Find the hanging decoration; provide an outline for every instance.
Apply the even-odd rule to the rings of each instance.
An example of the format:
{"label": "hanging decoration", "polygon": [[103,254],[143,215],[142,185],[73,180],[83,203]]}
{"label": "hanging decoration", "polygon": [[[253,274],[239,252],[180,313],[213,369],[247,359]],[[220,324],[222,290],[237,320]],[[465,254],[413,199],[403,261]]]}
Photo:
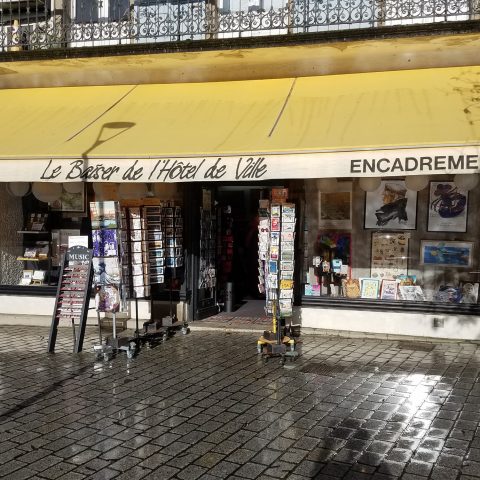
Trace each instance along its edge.
{"label": "hanging decoration", "polygon": [[316,182],[317,187],[319,191],[328,193],[329,192],[335,192],[337,188],[338,184],[338,182],[336,178],[324,178],[320,179],[317,179]]}
{"label": "hanging decoration", "polygon": [[479,178],[478,174],[472,174],[459,174],[455,175],[454,180],[455,185],[459,188],[465,190],[472,190],[477,186],[479,182]]}
{"label": "hanging decoration", "polygon": [[11,196],[20,197],[22,197],[28,194],[30,190],[30,183],[26,182],[9,182],[6,187],[8,192]]}
{"label": "hanging decoration", "polygon": [[58,183],[42,182],[34,182],[32,186],[32,192],[35,197],[39,200],[46,203],[51,203],[59,199],[62,194],[62,184]]}
{"label": "hanging decoration", "polygon": [[416,191],[420,191],[427,187],[429,183],[429,177],[425,175],[413,175],[411,176],[406,176],[405,180],[405,184],[408,190]]}
{"label": "hanging decoration", "polygon": [[85,184],[82,182],[66,182],[64,183],[63,184],[63,188],[67,193],[74,194],[78,194],[82,192]]}
{"label": "hanging decoration", "polygon": [[359,183],[360,188],[366,192],[371,192],[375,191],[380,187],[381,183],[381,178],[377,177],[364,177],[360,178]]}

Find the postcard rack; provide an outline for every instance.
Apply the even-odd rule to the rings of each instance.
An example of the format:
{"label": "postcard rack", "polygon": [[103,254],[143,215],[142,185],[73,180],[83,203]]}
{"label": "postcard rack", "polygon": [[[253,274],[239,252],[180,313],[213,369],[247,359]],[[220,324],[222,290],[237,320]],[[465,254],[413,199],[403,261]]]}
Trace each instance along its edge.
{"label": "postcard rack", "polygon": [[78,353],[82,351],[86,325],[91,290],[92,278],[92,250],[80,246],[76,246],[68,249],[62,260],[60,279],[58,285],[55,306],[51,326],[48,345],[48,353],[54,353],[56,343],[58,328],[60,321],[67,321],[71,324],[73,332],[73,352]]}
{"label": "postcard rack", "polygon": [[261,270],[259,278],[259,291],[265,291],[266,299],[266,313],[272,316],[272,330],[264,332],[257,342],[257,350],[265,361],[272,357],[280,357],[280,364],[284,364],[287,358],[293,360],[300,354],[295,347],[295,340],[286,334],[285,319],[292,316],[293,298],[294,244],[295,234],[295,205],[291,203],[271,203],[261,199],[260,208],[259,237],[259,269]]}

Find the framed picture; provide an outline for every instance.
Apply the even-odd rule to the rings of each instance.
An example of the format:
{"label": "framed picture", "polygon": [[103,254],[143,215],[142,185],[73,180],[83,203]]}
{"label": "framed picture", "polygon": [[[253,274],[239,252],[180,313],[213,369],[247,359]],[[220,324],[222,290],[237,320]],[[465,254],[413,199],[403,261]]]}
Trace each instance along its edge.
{"label": "framed picture", "polygon": [[350,229],[352,228],[352,182],[339,182],[337,191],[333,192],[318,192],[319,212],[319,228]]}
{"label": "framed picture", "polygon": [[395,280],[383,279],[381,285],[381,292],[380,297],[381,299],[390,300],[397,300],[398,296],[398,282]]}
{"label": "framed picture", "polygon": [[426,300],[425,296],[421,287],[417,285],[399,285],[400,298],[401,300],[412,301],[424,301]]}
{"label": "framed picture", "polygon": [[361,287],[361,298],[376,299],[378,298],[379,292],[380,283],[379,279],[365,278],[360,279]]}
{"label": "framed picture", "polygon": [[387,232],[372,232],[371,253],[371,278],[376,278],[381,280],[386,279],[396,279],[402,275],[407,275],[408,271],[408,261],[410,233],[408,232],[391,233]]}
{"label": "framed picture", "polygon": [[50,204],[52,211],[71,212],[86,212],[86,207],[85,184],[82,189],[79,193],[70,193],[65,190],[62,185],[62,193],[59,199],[56,200]]}
{"label": "framed picture", "polygon": [[465,303],[476,304],[478,301],[479,283],[473,282],[461,282],[460,285],[462,296],[460,303]]}
{"label": "framed picture", "polygon": [[468,191],[458,188],[454,182],[447,182],[430,182],[428,220],[428,231],[443,232],[466,232],[467,228],[468,204]]}
{"label": "framed picture", "polygon": [[417,191],[408,190],[404,180],[388,180],[382,181],[379,188],[372,192],[366,192],[365,211],[365,220],[364,225],[366,229],[389,230],[416,230]]}
{"label": "framed picture", "polygon": [[473,242],[441,241],[426,240],[421,242],[420,262],[424,265],[439,266],[464,267],[472,267],[473,251]]}

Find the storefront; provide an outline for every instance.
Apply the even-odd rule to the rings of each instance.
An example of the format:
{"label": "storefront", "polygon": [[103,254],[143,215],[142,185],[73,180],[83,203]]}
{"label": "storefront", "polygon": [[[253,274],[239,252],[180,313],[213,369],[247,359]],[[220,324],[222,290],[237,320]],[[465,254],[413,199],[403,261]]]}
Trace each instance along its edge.
{"label": "storefront", "polygon": [[[254,201],[267,198],[273,186],[289,189],[289,201],[296,204],[294,313],[304,327],[364,332],[474,339],[480,335],[476,320],[478,288],[478,237],[476,213],[479,200],[476,176],[479,171],[478,66],[272,80],[190,84],[55,88],[0,91],[4,114],[13,120],[2,129],[0,154],[2,190],[2,315],[51,314],[56,262],[67,230],[90,234],[92,226],[89,211],[90,201],[119,201],[126,208],[153,206],[182,208],[182,228],[182,242],[170,248],[181,248],[185,261],[177,294],[178,310],[190,319],[215,312],[228,272],[229,259],[228,233],[221,230],[228,220],[229,187],[248,188]],[[48,263],[46,268],[32,268],[31,243],[37,244],[35,261]],[[146,300],[139,312],[145,318],[151,315],[151,304]],[[255,221],[256,206],[251,207],[244,224]],[[77,207],[72,208],[70,195],[83,196]]]}

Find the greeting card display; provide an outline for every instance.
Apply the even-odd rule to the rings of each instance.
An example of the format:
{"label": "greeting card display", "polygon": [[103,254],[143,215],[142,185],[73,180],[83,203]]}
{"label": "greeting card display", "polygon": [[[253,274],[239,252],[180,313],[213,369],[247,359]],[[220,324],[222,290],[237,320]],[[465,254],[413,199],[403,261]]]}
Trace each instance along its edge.
{"label": "greeting card display", "polygon": [[111,229],[103,229],[101,230],[92,230],[93,255],[97,257],[114,257],[119,255],[118,238],[117,230]]}
{"label": "greeting card display", "polygon": [[[90,215],[93,228],[92,235],[93,257],[92,261],[94,276],[94,286],[96,294],[96,307],[98,312],[108,312],[117,311],[121,303],[122,271],[122,263],[123,245],[126,241],[126,232],[120,230],[121,225],[125,225],[125,218],[122,218],[118,202],[110,201],[103,202],[90,202]],[[117,292],[118,296],[118,302],[112,302],[113,292]]]}
{"label": "greeting card display", "polygon": [[266,314],[273,314],[276,306],[277,313],[282,317],[292,316],[293,304],[293,285],[294,259],[295,205],[290,203],[270,203],[266,200],[261,200],[259,207],[259,238],[259,291],[266,293]]}
{"label": "greeting card display", "polygon": [[123,284],[127,292],[129,297],[138,298],[148,297],[150,284],[148,276],[148,265],[147,258],[148,244],[147,237],[148,239],[147,225],[145,217],[145,209],[140,206],[126,207],[122,209],[122,224],[125,228],[123,238],[123,250],[124,254],[123,259]]}
{"label": "greeting card display", "polygon": [[115,229],[120,227],[119,223],[118,210],[118,202],[112,201],[105,201],[101,202],[90,202],[90,213],[91,217],[92,229]]}
{"label": "greeting card display", "polygon": [[121,280],[120,267],[119,261],[118,257],[94,257],[92,261],[94,274],[94,284],[119,284]]}
{"label": "greeting card display", "polygon": [[95,302],[97,311],[102,312],[118,312],[120,308],[120,295],[119,291],[118,286],[114,285],[101,285],[96,288]]}

